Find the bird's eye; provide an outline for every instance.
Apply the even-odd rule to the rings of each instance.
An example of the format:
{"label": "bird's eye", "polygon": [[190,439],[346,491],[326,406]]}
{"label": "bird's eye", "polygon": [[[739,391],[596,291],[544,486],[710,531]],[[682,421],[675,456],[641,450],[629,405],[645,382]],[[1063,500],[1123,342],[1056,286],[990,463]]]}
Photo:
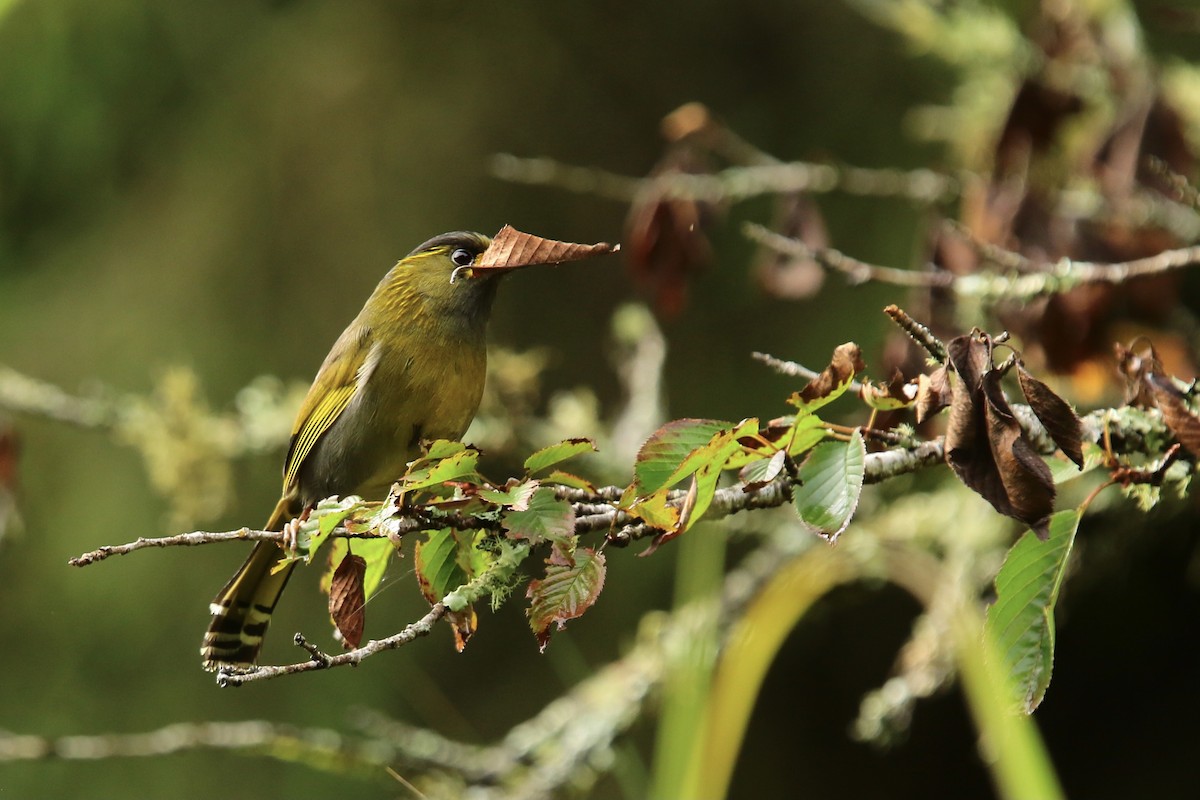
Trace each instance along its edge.
{"label": "bird's eye", "polygon": [[469,250],[462,248],[458,248],[453,251],[451,255],[451,260],[456,266],[463,267],[470,265],[474,261],[474,256]]}

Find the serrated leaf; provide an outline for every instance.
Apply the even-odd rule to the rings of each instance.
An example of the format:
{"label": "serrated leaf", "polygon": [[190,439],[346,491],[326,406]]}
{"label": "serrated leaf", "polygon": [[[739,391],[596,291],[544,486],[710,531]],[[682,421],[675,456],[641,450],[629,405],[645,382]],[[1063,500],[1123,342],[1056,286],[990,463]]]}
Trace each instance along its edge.
{"label": "serrated leaf", "polygon": [[456,440],[438,439],[429,443],[427,449],[419,461],[434,462],[444,459],[472,448],[468,445],[461,441]]}
{"label": "serrated leaf", "polygon": [[571,438],[541,449],[530,455],[524,462],[524,468],[530,474],[534,474],[578,455],[589,452],[596,452],[597,448],[594,441],[588,438]]}
{"label": "serrated leaf", "polygon": [[997,599],[987,612],[986,624],[996,643],[1019,695],[1015,699],[1026,714],[1032,713],[1043,699],[1051,678],[1055,640],[1054,609],[1081,516],[1076,510],[1064,510],[1050,516],[1048,537],[1042,541],[1031,531],[1027,531],[1010,550],[995,580]]}
{"label": "serrated leaf", "polygon": [[560,485],[589,492],[594,494],[596,490],[595,486],[589,481],[579,476],[559,470],[554,470],[540,480],[545,484],[551,484]]}
{"label": "serrated leaf", "polygon": [[502,524],[511,539],[526,539],[532,546],[547,541],[560,542],[573,535],[575,526],[575,513],[571,504],[554,496],[553,490],[543,487],[534,492],[526,510],[511,511],[504,516]]}
{"label": "serrated leaf", "polygon": [[667,423],[652,434],[641,447],[636,458],[634,487],[638,495],[647,495],[669,485],[668,481],[687,457],[697,449],[709,443],[716,434],[731,427],[731,423],[706,419],[681,419]]}
{"label": "serrated leaf", "polygon": [[537,480],[526,480],[501,490],[493,489],[480,489],[477,494],[482,498],[493,504],[503,506],[518,511],[528,508],[530,500],[541,483]]}
{"label": "serrated leaf", "polygon": [[476,468],[480,452],[472,448],[468,448],[440,460],[431,466],[418,469],[404,478],[404,491],[413,491],[440,485],[446,482],[467,478],[473,478],[477,476]]}
{"label": "serrated leaf", "polygon": [[799,470],[800,483],[793,491],[794,504],[803,524],[833,542],[848,525],[858,504],[864,480],[865,445],[860,432],[856,429],[849,442],[826,442],[814,448]]}
{"label": "serrated leaf", "polygon": [[604,554],[591,548],[577,548],[571,558],[556,547],[548,560],[544,577],[530,582],[526,597],[531,601],[527,614],[541,651],[545,650],[553,628],[562,629],[567,621],[580,616],[595,603],[603,587],[606,571]]}
{"label": "serrated leaf", "polygon": [[332,575],[329,593],[329,612],[345,646],[351,649],[357,648],[361,642],[364,629],[365,617],[364,613],[365,599],[363,580],[367,562],[361,557],[353,554],[347,554],[340,562]]}
{"label": "serrated leaf", "polygon": [[643,498],[635,500],[629,505],[622,504],[628,513],[640,519],[651,527],[663,530],[674,530],[679,522],[679,510],[667,504],[667,490],[661,490]]}
{"label": "serrated leaf", "polygon": [[328,498],[319,502],[297,529],[297,552],[304,554],[306,563],[311,563],[314,556],[331,534],[361,502],[361,498],[352,495],[344,498]]}

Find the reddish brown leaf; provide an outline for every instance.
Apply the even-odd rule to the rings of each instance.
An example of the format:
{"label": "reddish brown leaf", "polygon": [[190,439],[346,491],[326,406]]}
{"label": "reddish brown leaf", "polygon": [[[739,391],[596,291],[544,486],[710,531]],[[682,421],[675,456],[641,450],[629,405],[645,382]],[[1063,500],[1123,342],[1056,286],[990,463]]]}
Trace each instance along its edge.
{"label": "reddish brown leaf", "polygon": [[1193,455],[1200,455],[1200,420],[1187,404],[1185,395],[1168,376],[1150,372],[1145,375],[1145,382],[1163,416],[1163,420],[1179,442]]}
{"label": "reddish brown leaf", "polygon": [[506,224],[492,240],[491,244],[471,268],[476,271],[513,269],[525,266],[544,264],[554,264],[583,259],[597,255],[615,252],[620,247],[604,243],[585,245],[552,240],[518,231]]}
{"label": "reddish brown leaf", "polygon": [[553,629],[562,629],[567,621],[580,616],[595,603],[603,587],[606,573],[604,554],[591,548],[578,548],[573,554],[555,544],[548,559],[544,578],[530,582],[526,596],[531,601],[528,613],[530,624],[542,651],[546,647]]}
{"label": "reddish brown leaf", "polygon": [[19,440],[16,431],[8,427],[0,427],[0,491],[14,489],[17,484],[17,472],[18,458],[20,453]]}
{"label": "reddish brown leaf", "polygon": [[365,618],[364,610],[365,600],[363,580],[366,568],[365,558],[348,553],[339,564],[332,577],[329,590],[329,612],[345,645],[350,649],[357,648],[362,640]]}
{"label": "reddish brown leaf", "polygon": [[[629,268],[635,281],[652,295],[656,312],[667,318],[678,316],[686,302],[688,284],[694,275],[712,261],[712,249],[705,232],[720,212],[715,205],[687,198],[671,197],[651,184],[631,205],[626,221],[624,254]],[[673,141],[666,154],[649,177],[666,180],[676,176],[711,173],[714,167],[699,149],[695,136],[684,135],[681,139]]]}
{"label": "reddish brown leaf", "polygon": [[1083,468],[1082,439],[1082,423],[1069,404],[1050,389],[1046,384],[1032,376],[1022,365],[1018,364],[1018,378],[1023,393],[1032,410],[1056,444],[1068,458],[1081,469]]}
{"label": "reddish brown leaf", "polygon": [[825,397],[838,387],[852,380],[854,375],[866,369],[861,357],[861,350],[857,344],[849,342],[835,348],[830,364],[800,392],[801,400],[806,403]]}
{"label": "reddish brown leaf", "polygon": [[1134,349],[1138,342],[1132,342],[1128,348],[1118,343],[1114,346],[1119,371],[1125,381],[1125,393],[1124,400],[1127,405],[1151,409],[1156,403],[1150,387],[1144,379],[1150,373],[1160,374],[1164,372],[1162,365],[1152,344],[1143,340],[1145,346],[1140,350]]}

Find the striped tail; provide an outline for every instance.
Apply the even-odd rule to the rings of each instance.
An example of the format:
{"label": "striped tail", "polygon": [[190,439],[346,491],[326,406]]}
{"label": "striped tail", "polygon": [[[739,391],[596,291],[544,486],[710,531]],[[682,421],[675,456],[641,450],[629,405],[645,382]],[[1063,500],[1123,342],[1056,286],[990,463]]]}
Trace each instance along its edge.
{"label": "striped tail", "polygon": [[[290,564],[275,574],[271,572],[283,557],[279,546],[269,540],[256,543],[247,560],[214,599],[209,608],[213,616],[204,638],[201,650],[204,669],[211,671],[222,669],[247,669],[255,664],[272,614],[295,566]],[[265,527],[266,530],[282,530],[282,520],[287,519],[285,500],[281,500]]]}

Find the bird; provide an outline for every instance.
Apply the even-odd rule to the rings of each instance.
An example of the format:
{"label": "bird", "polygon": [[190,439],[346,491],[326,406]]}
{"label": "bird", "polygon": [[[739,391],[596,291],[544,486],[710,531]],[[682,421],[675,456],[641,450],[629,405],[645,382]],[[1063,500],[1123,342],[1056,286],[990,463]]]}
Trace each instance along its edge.
{"label": "bird", "polygon": [[[263,529],[279,532],[325,497],[352,495],[381,498],[419,452],[422,440],[460,440],[477,411],[483,393],[486,367],[485,329],[501,275],[533,263],[556,263],[614,249],[608,245],[576,245],[524,234],[506,225],[494,239],[480,233],[457,231],[434,236],[403,258],[385,275],[326,356],[297,413],[284,463],[282,494]],[[244,563],[210,603],[211,620],[200,650],[206,670],[246,670],[255,666],[270,619],[295,567],[275,541],[258,541]],[[483,257],[494,243],[503,251]]]}

